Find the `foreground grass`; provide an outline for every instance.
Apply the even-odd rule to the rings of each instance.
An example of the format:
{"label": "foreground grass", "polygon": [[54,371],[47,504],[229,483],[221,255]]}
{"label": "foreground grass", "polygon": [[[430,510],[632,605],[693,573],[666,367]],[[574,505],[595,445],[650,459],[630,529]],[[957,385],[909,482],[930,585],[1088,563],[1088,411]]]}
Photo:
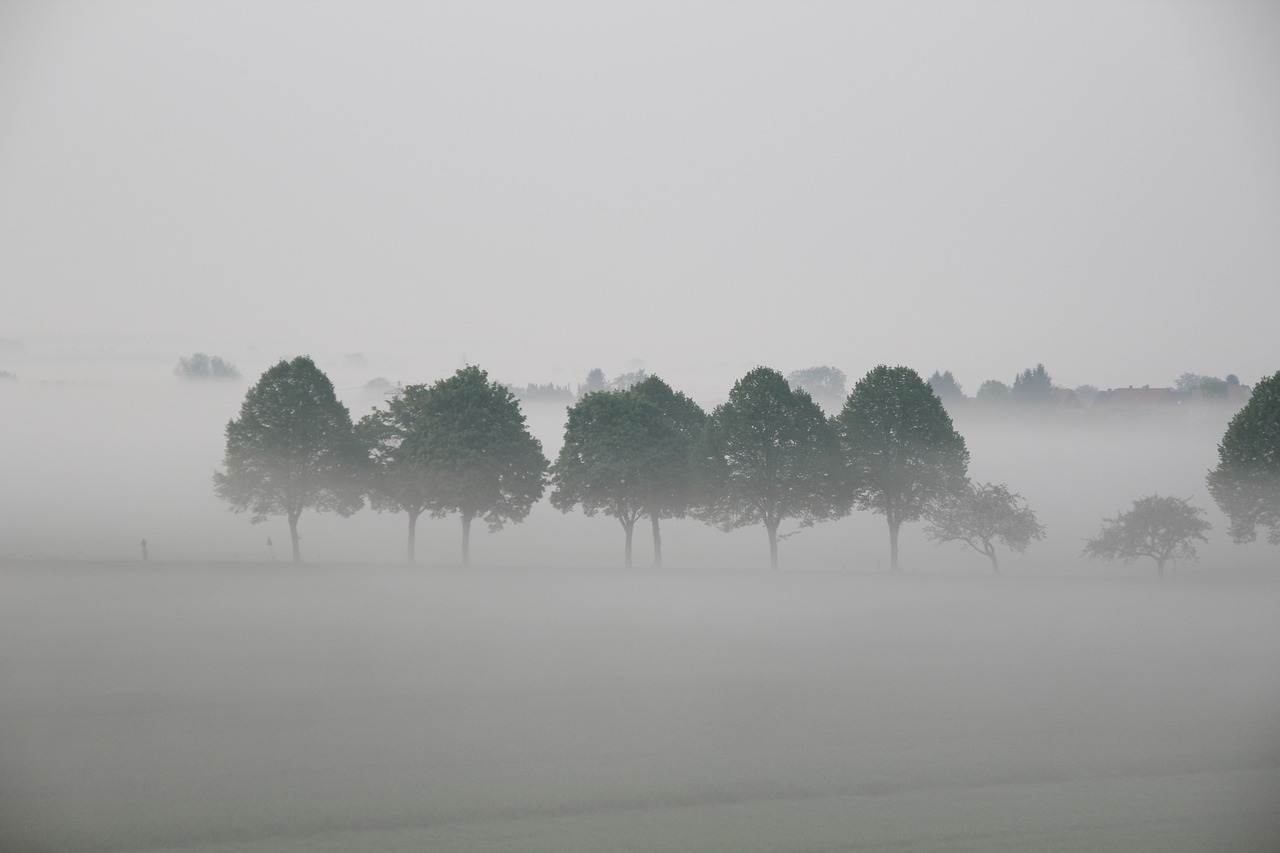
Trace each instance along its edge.
{"label": "foreground grass", "polygon": [[681,850],[1231,850],[1280,848],[1280,590],[1275,584],[1194,584],[801,574],[393,569],[384,566],[0,565],[0,849],[43,850]]}

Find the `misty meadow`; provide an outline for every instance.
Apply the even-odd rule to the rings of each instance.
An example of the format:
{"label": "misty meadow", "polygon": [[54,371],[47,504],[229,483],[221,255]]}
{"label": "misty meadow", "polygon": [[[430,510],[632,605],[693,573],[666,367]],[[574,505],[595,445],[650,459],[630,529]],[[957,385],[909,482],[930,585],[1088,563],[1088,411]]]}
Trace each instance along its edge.
{"label": "misty meadow", "polygon": [[1280,377],[1274,344],[1280,307],[1280,4],[1247,0],[961,0],[687,0],[677,3],[624,0],[0,0],[0,851],[252,851],[1280,851]]}
{"label": "misty meadow", "polygon": [[[939,390],[909,368],[873,368],[828,415],[799,381],[762,367],[706,408],[655,376],[620,376],[593,389],[594,370],[565,403],[524,399],[474,366],[434,382],[388,386],[345,378],[356,420],[309,357],[277,361],[254,382],[235,376],[5,388],[10,422],[48,443],[51,406],[68,425],[91,414],[112,424],[112,448],[88,447],[61,484],[39,458],[9,457],[22,498],[5,515],[64,496],[73,526],[7,527],[5,541],[49,549],[0,563],[5,641],[0,656],[0,837],[8,850],[484,849],[1239,850],[1271,847],[1280,836],[1280,588],[1271,545],[1231,543],[1231,521],[1205,492],[1219,442],[1278,382],[1246,386],[1254,406],[1215,401],[1152,410],[1063,408],[1050,401],[991,404]],[[1187,511],[1199,562],[1176,557],[1164,581],[1156,555],[1094,562],[1129,499],[1146,491],[1203,496]],[[874,502],[856,508],[862,422],[908,438],[891,456],[938,468],[917,516],[902,520],[896,572],[885,513]],[[284,476],[308,472],[318,497],[293,518],[308,562],[292,563],[288,505],[270,503]],[[481,495],[473,517],[507,513],[468,547],[456,496]],[[525,471],[485,485],[495,456]],[[1004,519],[985,552],[975,516]],[[788,498],[774,527],[759,496]]]}

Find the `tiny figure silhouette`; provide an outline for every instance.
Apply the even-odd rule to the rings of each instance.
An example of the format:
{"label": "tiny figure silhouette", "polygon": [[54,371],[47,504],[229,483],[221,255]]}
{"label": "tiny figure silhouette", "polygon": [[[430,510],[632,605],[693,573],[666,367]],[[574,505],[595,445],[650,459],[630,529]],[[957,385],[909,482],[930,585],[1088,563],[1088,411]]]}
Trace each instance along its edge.
{"label": "tiny figure silhouette", "polygon": [[271,558],[274,562],[276,559],[273,543],[271,537],[268,536],[267,541],[268,548],[271,555]]}
{"label": "tiny figure silhouette", "polygon": [[147,561],[148,559],[148,549],[147,542],[144,537],[141,541],[142,560]]}

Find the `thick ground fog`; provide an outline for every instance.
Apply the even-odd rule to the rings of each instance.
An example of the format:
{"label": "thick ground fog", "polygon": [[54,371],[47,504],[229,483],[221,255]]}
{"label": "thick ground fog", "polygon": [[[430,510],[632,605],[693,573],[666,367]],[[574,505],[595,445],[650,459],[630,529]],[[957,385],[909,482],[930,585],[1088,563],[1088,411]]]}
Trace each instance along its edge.
{"label": "thick ground fog", "polygon": [[833,572],[782,573],[551,569],[413,569],[355,565],[117,564],[0,563],[0,850],[612,850],[1262,850],[1280,846],[1280,584],[1264,581],[889,576]]}
{"label": "thick ground fog", "polygon": [[[241,382],[184,385],[168,375],[168,363],[89,372],[82,365],[64,368],[69,380],[45,381],[34,370],[20,382],[0,385],[0,468],[6,476],[0,495],[0,558],[139,560],[143,538],[154,560],[267,561],[288,558],[288,528],[282,517],[252,526],[246,514],[234,514],[212,493],[212,473],[222,465],[225,423],[237,414],[245,391],[258,374],[249,369]],[[1079,556],[1085,538],[1098,534],[1103,519],[1129,507],[1134,499],[1153,492],[1191,498],[1214,525],[1199,566],[1180,566],[1180,572],[1214,577],[1241,570],[1271,572],[1279,552],[1268,545],[1235,546],[1226,538],[1226,524],[1203,485],[1230,413],[1226,410],[1105,423],[1069,416],[1031,421],[958,413],[954,419],[971,452],[970,474],[975,480],[1002,482],[1023,495],[1047,529],[1045,541],[1033,543],[1025,555],[1001,554],[1002,569],[1011,574],[1151,575],[1150,563],[1128,567],[1091,563]],[[544,498],[525,522],[489,536],[480,525],[472,538],[472,559],[477,565],[606,566],[622,564],[623,531],[614,519],[556,512]],[[851,517],[805,530],[781,543],[781,568],[872,571],[888,567],[888,534],[882,517],[858,512]],[[358,562],[400,562],[404,556],[405,515],[380,515],[366,508],[349,519],[307,511],[300,522],[304,559]],[[669,565],[691,568],[761,568],[768,565],[767,541],[762,526],[725,534],[693,520],[664,521],[664,555]],[[938,547],[924,537],[922,524],[907,524],[902,533],[903,566],[931,573],[988,573],[987,560],[954,544]],[[455,518],[419,520],[418,560],[444,566],[459,561],[460,523]],[[340,362],[326,363],[339,394],[357,419],[384,398],[363,388],[372,369],[345,369]],[[528,407],[529,426],[553,460],[563,439],[564,407]],[[635,560],[643,566],[652,554],[644,524],[636,531]],[[438,376],[407,374],[409,381],[433,381]],[[700,398],[708,408],[723,399]],[[795,523],[784,523],[783,533],[796,531]],[[666,377],[680,389],[680,375]]]}

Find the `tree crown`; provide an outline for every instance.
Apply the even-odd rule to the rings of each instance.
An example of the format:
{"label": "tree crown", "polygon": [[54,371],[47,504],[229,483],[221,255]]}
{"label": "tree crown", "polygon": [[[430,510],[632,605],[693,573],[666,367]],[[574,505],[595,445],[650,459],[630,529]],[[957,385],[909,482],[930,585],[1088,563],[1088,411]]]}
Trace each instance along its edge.
{"label": "tree crown", "polygon": [[859,380],[835,422],[854,487],[854,502],[860,508],[895,517],[899,522],[919,520],[932,503],[965,486],[969,454],[962,436],[955,430],[949,415],[930,387],[913,369],[880,365]]}
{"label": "tree crown", "polygon": [[1126,564],[1144,556],[1153,559],[1162,571],[1165,561],[1183,559],[1196,560],[1195,541],[1208,541],[1204,534],[1212,526],[1202,518],[1203,510],[1191,505],[1188,499],[1157,495],[1143,496],[1134,501],[1132,508],[1104,521],[1104,526],[1098,536],[1087,541],[1083,552],[1087,557],[1105,560],[1121,559]]}
{"label": "tree crown", "polygon": [[1218,449],[1219,463],[1207,476],[1209,492],[1230,521],[1229,534],[1236,543],[1254,541],[1258,526],[1269,528],[1268,541],[1280,545],[1280,371],[1256,383],[1248,402],[1231,418]]}
{"label": "tree crown", "polygon": [[439,517],[456,511],[469,518],[483,516],[492,530],[500,529],[506,521],[522,521],[545,490],[547,463],[538,440],[529,433],[518,402],[507,387],[489,380],[486,372],[475,366],[468,366],[428,387],[421,397],[418,427],[403,438],[403,451],[425,479],[429,509]]}
{"label": "tree crown", "polygon": [[215,492],[237,512],[251,510],[256,523],[273,514],[296,514],[309,507],[349,515],[361,506],[361,457],[347,408],[337,400],[331,380],[305,355],[289,361],[283,360],[267,370],[245,396],[239,416],[226,424],[225,472],[214,473]]}
{"label": "tree crown", "polygon": [[698,456],[703,485],[703,513],[707,520],[726,530],[762,522],[773,528],[785,518],[794,518],[805,524],[842,515],[840,464],[835,434],[819,407],[805,390],[792,388],[779,372],[763,367],[752,370],[735,384],[726,403],[716,408],[709,418],[699,444]]}

